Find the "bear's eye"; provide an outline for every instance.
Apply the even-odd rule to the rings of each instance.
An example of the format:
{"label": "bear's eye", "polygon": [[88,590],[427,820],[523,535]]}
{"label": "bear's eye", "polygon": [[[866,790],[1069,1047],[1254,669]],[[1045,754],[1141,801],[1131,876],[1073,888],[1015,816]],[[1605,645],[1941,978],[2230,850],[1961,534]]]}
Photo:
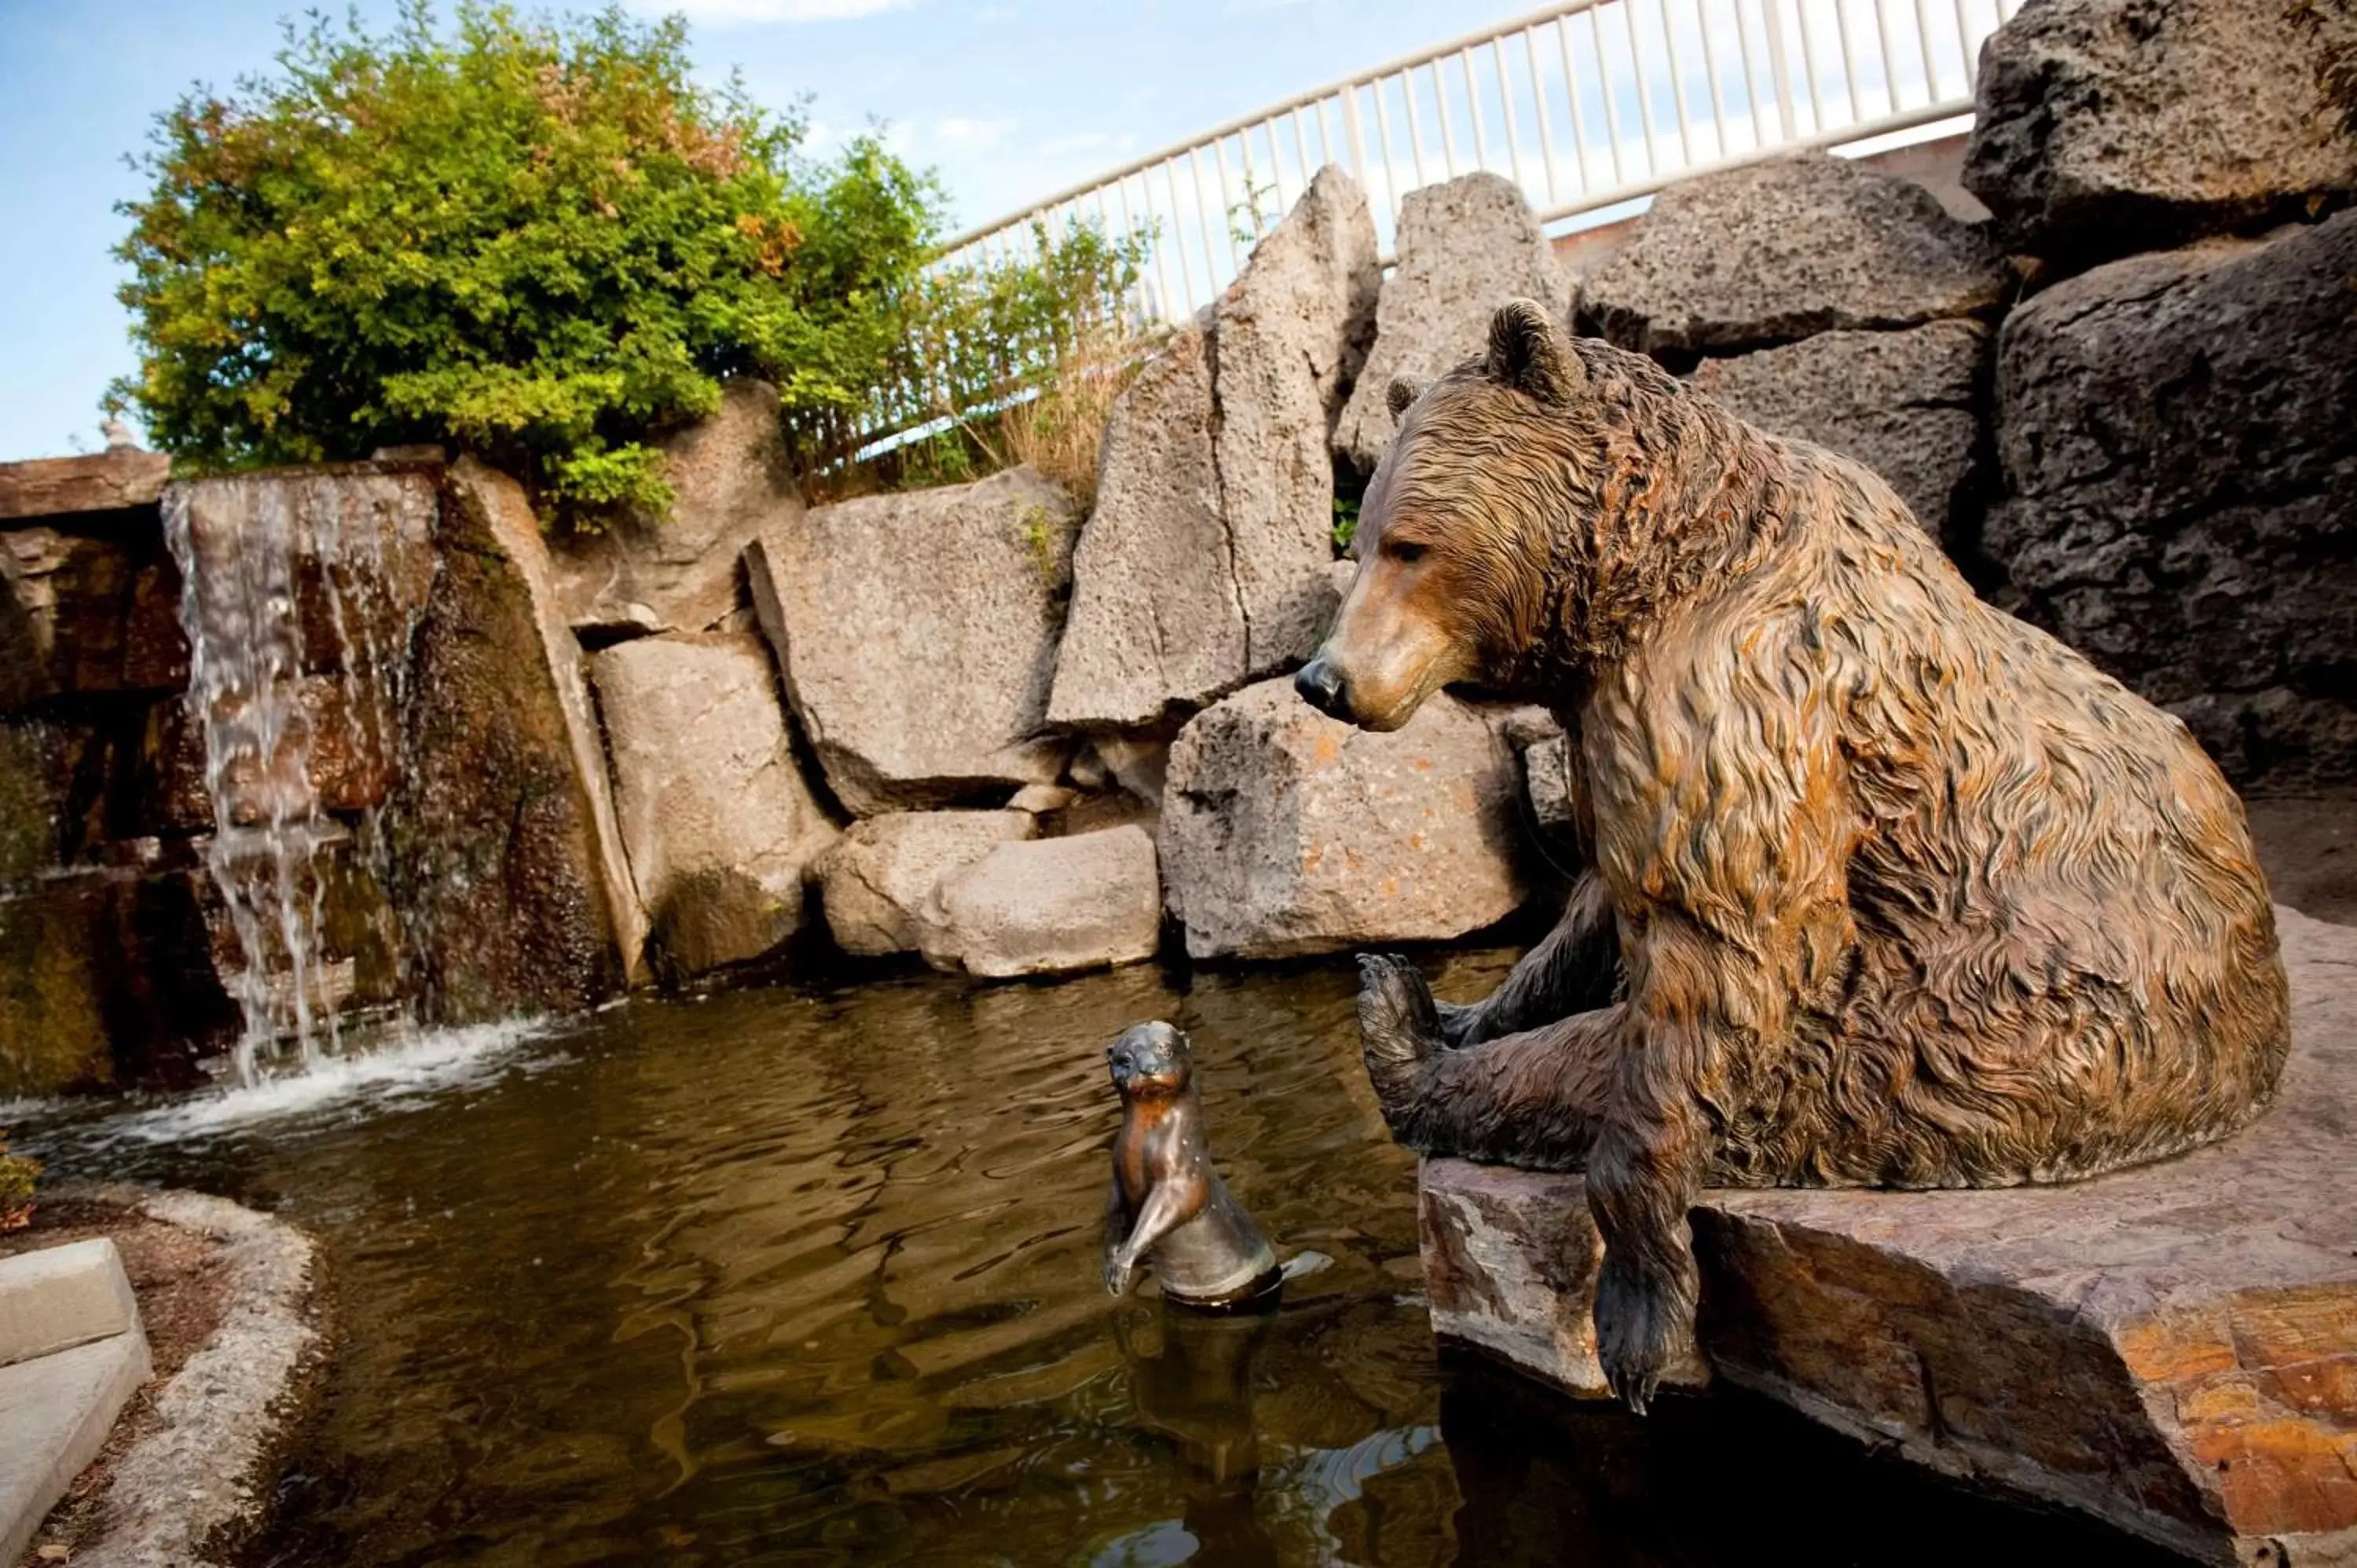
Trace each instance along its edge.
{"label": "bear's eye", "polygon": [[1384,552],[1394,560],[1405,564],[1412,564],[1423,558],[1428,547],[1420,542],[1408,540],[1387,540],[1384,545]]}

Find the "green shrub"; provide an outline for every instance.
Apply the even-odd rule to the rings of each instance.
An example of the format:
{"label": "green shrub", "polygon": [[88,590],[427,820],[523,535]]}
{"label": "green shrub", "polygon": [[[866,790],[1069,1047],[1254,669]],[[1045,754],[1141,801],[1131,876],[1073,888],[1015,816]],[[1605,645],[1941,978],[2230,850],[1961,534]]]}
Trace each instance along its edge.
{"label": "green shrub", "polygon": [[378,446],[451,440],[517,472],[576,521],[623,505],[662,510],[670,499],[651,436],[716,407],[720,377],[755,373],[779,385],[785,424],[807,467],[832,461],[905,404],[987,381],[981,367],[1032,363],[1049,341],[1105,309],[1106,300],[1059,301],[1074,276],[1092,288],[1116,248],[1092,239],[1033,266],[928,278],[940,201],[936,187],[864,136],[823,163],[802,154],[804,121],[692,82],[683,23],[638,24],[615,8],[583,19],[526,20],[504,6],[462,5],[447,38],[420,0],[383,36],[319,18],[289,32],[275,69],[221,98],[197,91],[157,118],[146,199],[122,207],[135,226],[121,248],[143,368],[109,394],[139,409],[156,443],[198,470],[362,456]]}
{"label": "green shrub", "polygon": [[40,1163],[27,1156],[10,1155],[6,1148],[6,1132],[0,1129],[0,1233],[24,1228],[33,1217],[36,1179],[41,1168]]}

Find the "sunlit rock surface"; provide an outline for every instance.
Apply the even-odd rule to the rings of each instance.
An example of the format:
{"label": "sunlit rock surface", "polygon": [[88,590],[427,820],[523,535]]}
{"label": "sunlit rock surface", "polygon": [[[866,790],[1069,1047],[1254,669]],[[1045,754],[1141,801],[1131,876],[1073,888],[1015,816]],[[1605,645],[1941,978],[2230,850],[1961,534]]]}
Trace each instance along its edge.
{"label": "sunlit rock surface", "polygon": [[660,964],[677,978],[760,957],[785,942],[804,922],[804,875],[838,832],[813,795],[791,745],[770,654],[758,633],[663,636],[624,642],[593,656],[592,670],[611,752],[618,817],[640,899],[649,912]]}
{"label": "sunlit rock surface", "polygon": [[1316,713],[1281,678],[1247,688],[1199,714],[1180,733],[1170,752],[1159,834],[1170,911],[1184,925],[1190,956],[1264,958],[1335,950],[1365,941],[1447,940],[1488,926],[1515,909],[1524,895],[1517,797],[1523,784],[1515,756],[1491,716],[1437,693],[1397,733],[1374,735]]}
{"label": "sunlit rock surface", "polygon": [[1363,472],[1372,471],[1395,426],[1386,400],[1394,377],[1426,381],[1484,350],[1491,319],[1500,306],[1519,296],[1539,300],[1557,317],[1568,317],[1572,285],[1516,184],[1486,170],[1407,193],[1401,199],[1396,240],[1397,264],[1384,281],[1377,306],[1377,336],[1335,428],[1334,449]]}
{"label": "sunlit rock surface", "polygon": [[1031,813],[1017,810],[887,813],[857,822],[828,850],[815,868],[821,879],[824,917],[837,946],[854,955],[877,956],[919,950],[923,908],[943,878],[973,864],[1000,843],[1030,837],[1036,829]]}
{"label": "sunlit rock surface", "polygon": [[1015,788],[1058,779],[1068,746],[1041,736],[1063,623],[1076,519],[1069,496],[1027,467],[967,485],[867,497],[823,507],[766,532],[746,554],[755,598],[793,704],[834,793],[853,814],[1002,801]]}
{"label": "sunlit rock surface", "polygon": [[925,959],[935,966],[992,978],[1064,972],[1135,961],[1153,956],[1159,944],[1161,909],[1154,840],[1142,827],[1127,825],[1065,837],[1001,843],[970,865],[943,877],[928,901],[920,931]]}
{"label": "sunlit rock surface", "polygon": [[[2295,1045],[2277,1105],[2237,1137],[2179,1159],[2072,1186],[1947,1193],[1711,1191],[1694,1216],[1704,1279],[1698,1340],[1714,1372],[1936,1470],[2081,1509],[2207,1562],[2341,1563],[2357,1546],[2357,931],[2277,908],[2295,1008]],[[1425,1165],[1420,1204],[1434,1327],[1580,1394],[1603,1391],[1587,1321],[1599,1249],[1578,1176],[1514,1172],[1444,1159]]]}
{"label": "sunlit rock surface", "polygon": [[2005,297],[2006,274],[1996,251],[1980,231],[1953,218],[1921,185],[1821,154],[1780,156],[1682,182],[1663,190],[1628,243],[1580,288],[1580,317],[1618,345],[1657,355],[1737,351],[1842,329],[1888,329],[1990,311]]}
{"label": "sunlit rock surface", "polygon": [[767,382],[748,379],[727,381],[716,412],[662,442],[662,476],[674,493],[670,511],[660,519],[631,512],[595,533],[568,533],[552,542],[554,576],[568,623],[608,639],[662,630],[698,631],[716,628],[743,605],[739,560],[747,545],[766,529],[791,525],[804,510],[780,430],[779,392]]}
{"label": "sunlit rock surface", "polygon": [[2046,0],[2010,19],[1985,45],[1963,182],[1993,210],[2013,242],[2036,255],[2099,258],[2180,242],[2196,234],[2299,210],[2310,192],[2357,188],[2357,138],[2339,124],[2323,83],[2334,54],[2357,48],[2357,14],[2341,0],[2255,5],[2248,0]]}

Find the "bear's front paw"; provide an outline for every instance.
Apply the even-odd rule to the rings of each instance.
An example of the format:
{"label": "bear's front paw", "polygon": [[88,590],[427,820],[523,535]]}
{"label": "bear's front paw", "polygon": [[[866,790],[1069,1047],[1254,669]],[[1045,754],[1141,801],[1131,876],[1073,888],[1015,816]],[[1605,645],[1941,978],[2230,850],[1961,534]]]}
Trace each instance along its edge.
{"label": "bear's front paw", "polygon": [[1598,1274],[1594,1313],[1599,1364],[1609,1385],[1634,1414],[1644,1414],[1666,1371],[1691,1348],[1693,1333],[1693,1293],[1675,1277],[1629,1263],[1609,1248]]}
{"label": "bear's front paw", "polygon": [[1386,1117],[1395,1130],[1416,1100],[1425,1062],[1443,1047],[1435,1002],[1425,981],[1410,962],[1398,955],[1361,954],[1358,960],[1363,983],[1358,1004],[1363,1058]]}
{"label": "bear's front paw", "polygon": [[1107,1253],[1103,1263],[1103,1277],[1105,1287],[1109,1294],[1117,1298],[1126,1295],[1134,1274],[1134,1264],[1126,1261],[1117,1252]]}

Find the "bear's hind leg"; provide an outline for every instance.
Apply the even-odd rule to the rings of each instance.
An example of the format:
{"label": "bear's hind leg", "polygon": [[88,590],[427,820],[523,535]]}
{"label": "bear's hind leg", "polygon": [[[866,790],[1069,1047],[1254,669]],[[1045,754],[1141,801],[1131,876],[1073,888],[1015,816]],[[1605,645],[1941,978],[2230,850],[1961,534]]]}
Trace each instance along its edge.
{"label": "bear's hind leg", "polygon": [[1440,1037],[1430,993],[1419,973],[1403,958],[1363,955],[1360,1013],[1365,1064],[1396,1141],[1426,1155],[1453,1155],[1544,1170],[1582,1169],[1602,1110],[1625,1024],[1621,1006],[1602,1008],[1460,1049],[1447,1049]]}

